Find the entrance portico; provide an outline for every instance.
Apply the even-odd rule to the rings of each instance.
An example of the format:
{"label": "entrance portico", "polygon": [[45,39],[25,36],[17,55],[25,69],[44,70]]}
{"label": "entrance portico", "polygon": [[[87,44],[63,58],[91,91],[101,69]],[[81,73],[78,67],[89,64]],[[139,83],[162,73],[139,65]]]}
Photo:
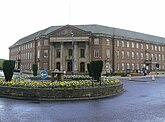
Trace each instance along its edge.
{"label": "entrance portico", "polygon": [[[68,73],[72,71],[72,38],[70,37],[51,37],[50,40],[50,54],[49,69],[52,70],[58,69],[61,71],[65,71]],[[86,66],[89,61],[90,63],[89,48],[89,37],[74,37],[74,71],[75,73],[79,73],[80,72],[85,73],[86,70],[87,72],[87,68]],[[86,65],[81,65],[84,64]]]}

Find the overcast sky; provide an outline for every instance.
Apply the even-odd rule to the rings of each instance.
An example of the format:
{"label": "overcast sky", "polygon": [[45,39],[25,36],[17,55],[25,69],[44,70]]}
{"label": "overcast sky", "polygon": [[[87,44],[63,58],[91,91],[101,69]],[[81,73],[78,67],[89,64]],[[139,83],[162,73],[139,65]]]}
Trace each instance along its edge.
{"label": "overcast sky", "polygon": [[9,58],[9,52],[8,47],[13,44],[21,38],[40,30],[51,26],[72,24],[70,25],[93,24],[97,24],[129,30],[135,31],[143,33],[150,34],[158,36],[165,37],[165,9],[164,4],[165,6],[165,0],[1,0],[0,3],[0,37],[1,41],[0,48],[0,58],[7,59]]}

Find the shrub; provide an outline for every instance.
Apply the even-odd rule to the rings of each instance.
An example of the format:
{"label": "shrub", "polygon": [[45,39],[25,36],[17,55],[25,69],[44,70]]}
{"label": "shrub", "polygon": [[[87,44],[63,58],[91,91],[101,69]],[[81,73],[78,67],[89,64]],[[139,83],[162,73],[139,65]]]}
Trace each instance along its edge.
{"label": "shrub", "polygon": [[93,79],[99,81],[101,76],[102,69],[103,65],[103,61],[99,60],[101,61],[94,61],[90,62],[89,67],[91,68],[89,68],[91,71],[91,76],[92,74]]}
{"label": "shrub", "polygon": [[15,66],[15,61],[9,60],[5,60],[3,63],[3,70],[5,77],[6,82],[7,81],[11,81],[13,74]]}
{"label": "shrub", "polygon": [[90,63],[88,63],[87,66],[88,72],[90,77],[92,77],[92,69]]}

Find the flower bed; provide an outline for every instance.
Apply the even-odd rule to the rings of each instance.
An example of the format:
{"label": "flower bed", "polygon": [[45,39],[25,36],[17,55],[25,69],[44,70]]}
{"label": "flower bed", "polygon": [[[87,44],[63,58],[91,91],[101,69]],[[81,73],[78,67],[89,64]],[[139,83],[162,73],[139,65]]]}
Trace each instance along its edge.
{"label": "flower bed", "polygon": [[[69,81],[61,81],[63,82],[55,81],[54,82],[48,81],[31,81],[17,80],[15,79],[11,81],[7,82],[5,82],[5,80],[1,78],[0,81],[0,86],[18,87],[27,88],[47,88],[51,89],[60,88],[86,88],[93,87],[92,84],[93,83],[89,80],[85,80]],[[102,83],[102,85],[113,85],[120,84],[120,81],[117,79],[104,79]],[[99,82],[94,82],[94,86],[98,86],[100,85]]]}
{"label": "flower bed", "polygon": [[61,82],[54,81],[56,82],[44,81],[45,82],[39,81],[22,81],[24,80],[19,81],[13,80],[9,82],[5,82],[4,79],[0,79],[0,94],[1,96],[5,96],[17,98],[30,99],[49,100],[63,100],[88,99],[92,99],[96,98],[105,97],[121,93],[123,92],[123,86],[118,79],[104,79],[102,83],[102,86],[98,86],[101,85],[97,82],[94,82],[94,86],[92,86],[92,82],[89,80],[69,81],[70,82],[65,81]]}

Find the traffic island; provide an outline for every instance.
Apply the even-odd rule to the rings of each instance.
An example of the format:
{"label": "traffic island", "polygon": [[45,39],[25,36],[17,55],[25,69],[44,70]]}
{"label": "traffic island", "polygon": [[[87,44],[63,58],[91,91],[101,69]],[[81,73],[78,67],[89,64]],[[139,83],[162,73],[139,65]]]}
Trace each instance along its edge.
{"label": "traffic island", "polygon": [[120,83],[119,80],[115,79],[110,79],[112,80],[105,80],[102,85],[103,86],[99,86],[99,83],[97,82],[94,83],[94,87],[92,86],[92,82],[90,81],[73,81],[65,82],[67,81],[62,82],[58,82],[58,81],[53,82],[47,81],[48,82],[36,81],[25,81],[27,82],[22,81],[0,82],[0,96],[14,98],[19,99],[23,99],[42,100],[75,100],[94,99],[103,98],[112,96],[120,94],[124,92],[123,84]]}

